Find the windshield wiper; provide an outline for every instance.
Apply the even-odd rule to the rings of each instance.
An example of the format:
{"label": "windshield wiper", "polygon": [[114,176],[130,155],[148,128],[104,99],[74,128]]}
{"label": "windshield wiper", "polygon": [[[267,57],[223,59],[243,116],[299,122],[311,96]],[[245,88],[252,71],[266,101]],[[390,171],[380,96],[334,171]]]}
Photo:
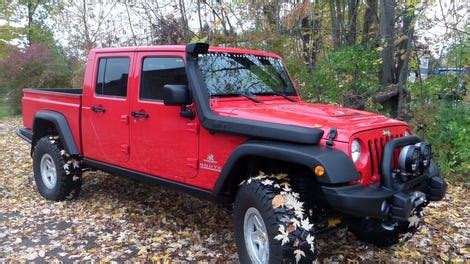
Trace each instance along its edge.
{"label": "windshield wiper", "polygon": [[285,94],[284,93],[272,91],[273,92],[265,92],[255,93],[255,95],[275,95],[280,96],[284,98],[289,101],[293,102],[297,102],[297,101],[291,98]]}
{"label": "windshield wiper", "polygon": [[246,98],[256,103],[262,103],[262,101],[258,100],[255,98],[249,95],[241,93],[229,93],[225,94],[216,94],[211,96],[218,97],[234,97],[241,96]]}

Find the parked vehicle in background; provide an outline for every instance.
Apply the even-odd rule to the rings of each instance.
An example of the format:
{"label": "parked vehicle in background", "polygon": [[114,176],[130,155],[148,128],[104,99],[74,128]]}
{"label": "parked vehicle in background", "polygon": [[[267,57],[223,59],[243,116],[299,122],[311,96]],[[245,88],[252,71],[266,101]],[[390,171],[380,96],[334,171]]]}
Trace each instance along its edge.
{"label": "parked vehicle in background", "polygon": [[164,46],[94,49],[89,55],[82,89],[25,89],[23,100],[23,125],[17,134],[31,143],[34,175],[38,191],[47,199],[58,201],[79,196],[83,169],[97,169],[175,188],[232,207],[236,241],[241,263],[275,263],[313,260],[317,256],[316,235],[345,224],[359,239],[381,246],[389,246],[410,237],[420,225],[422,211],[429,202],[441,200],[445,196],[446,184],[432,158],[431,146],[414,135],[406,123],[380,115],[336,106],[303,102],[278,55],[260,51],[212,47],[201,42],[184,46]]}

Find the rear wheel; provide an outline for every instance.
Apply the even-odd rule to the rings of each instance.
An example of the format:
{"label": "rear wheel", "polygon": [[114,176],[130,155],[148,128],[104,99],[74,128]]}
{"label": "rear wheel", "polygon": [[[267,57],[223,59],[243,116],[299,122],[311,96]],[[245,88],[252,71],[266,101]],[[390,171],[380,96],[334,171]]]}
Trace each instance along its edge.
{"label": "rear wheel", "polygon": [[251,178],[241,184],[235,200],[233,217],[234,219],[236,242],[241,263],[286,263],[305,262],[314,260],[317,252],[315,244],[313,224],[310,223],[303,207],[303,203],[299,201],[299,195],[291,190],[289,180],[284,176],[270,176],[262,175],[257,177]]}
{"label": "rear wheel", "polygon": [[82,182],[81,175],[82,174],[80,160],[77,158],[72,157],[65,152],[59,139],[57,136],[48,136],[39,139],[34,148],[33,157],[34,178],[39,192],[42,196],[49,200],[53,200],[57,201],[74,198],[78,196],[80,191]]}

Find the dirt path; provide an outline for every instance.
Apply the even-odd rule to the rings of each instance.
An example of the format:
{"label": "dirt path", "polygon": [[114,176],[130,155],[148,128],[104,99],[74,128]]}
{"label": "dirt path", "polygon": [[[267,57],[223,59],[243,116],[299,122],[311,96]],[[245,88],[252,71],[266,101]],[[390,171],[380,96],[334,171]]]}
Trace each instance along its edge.
{"label": "dirt path", "polygon": [[[78,201],[52,202],[44,200],[36,191],[33,179],[28,145],[14,134],[20,125],[19,118],[0,119],[0,262],[4,260],[60,260],[65,262],[74,261],[99,260],[133,261],[158,260],[188,261],[201,260],[213,262],[237,262],[237,256],[229,213],[213,204],[193,198],[187,195],[155,186],[143,185],[127,179],[99,172],[85,173],[83,191]],[[320,238],[321,259],[342,261],[353,260],[430,260],[439,261],[452,259],[462,261],[470,259],[470,215],[468,188],[451,187],[445,202],[436,203],[425,211],[427,224],[413,239],[401,245],[384,250],[356,241],[353,235],[343,229]]]}

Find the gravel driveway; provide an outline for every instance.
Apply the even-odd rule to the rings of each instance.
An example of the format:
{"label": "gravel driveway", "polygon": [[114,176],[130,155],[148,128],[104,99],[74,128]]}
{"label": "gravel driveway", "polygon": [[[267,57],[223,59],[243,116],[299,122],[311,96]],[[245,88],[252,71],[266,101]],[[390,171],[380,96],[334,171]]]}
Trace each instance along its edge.
{"label": "gravel driveway", "polygon": [[[164,261],[187,262],[196,260],[214,262],[237,262],[237,258],[230,213],[211,203],[194,198],[188,195],[156,186],[143,185],[128,179],[100,172],[85,172],[83,190],[78,200],[61,202],[46,201],[37,193],[32,174],[31,160],[29,156],[29,145],[14,134],[22,122],[17,118],[0,119],[0,262],[5,260],[52,261],[57,260],[67,262],[92,260],[111,261]],[[387,249],[381,249],[356,241],[353,235],[345,230],[335,231],[320,237],[320,258],[327,261],[368,260],[418,260],[439,261],[456,260],[465,261],[470,259],[470,216],[469,193],[467,188],[451,186],[445,201],[433,204],[425,212],[426,224],[414,238],[403,244]]]}

